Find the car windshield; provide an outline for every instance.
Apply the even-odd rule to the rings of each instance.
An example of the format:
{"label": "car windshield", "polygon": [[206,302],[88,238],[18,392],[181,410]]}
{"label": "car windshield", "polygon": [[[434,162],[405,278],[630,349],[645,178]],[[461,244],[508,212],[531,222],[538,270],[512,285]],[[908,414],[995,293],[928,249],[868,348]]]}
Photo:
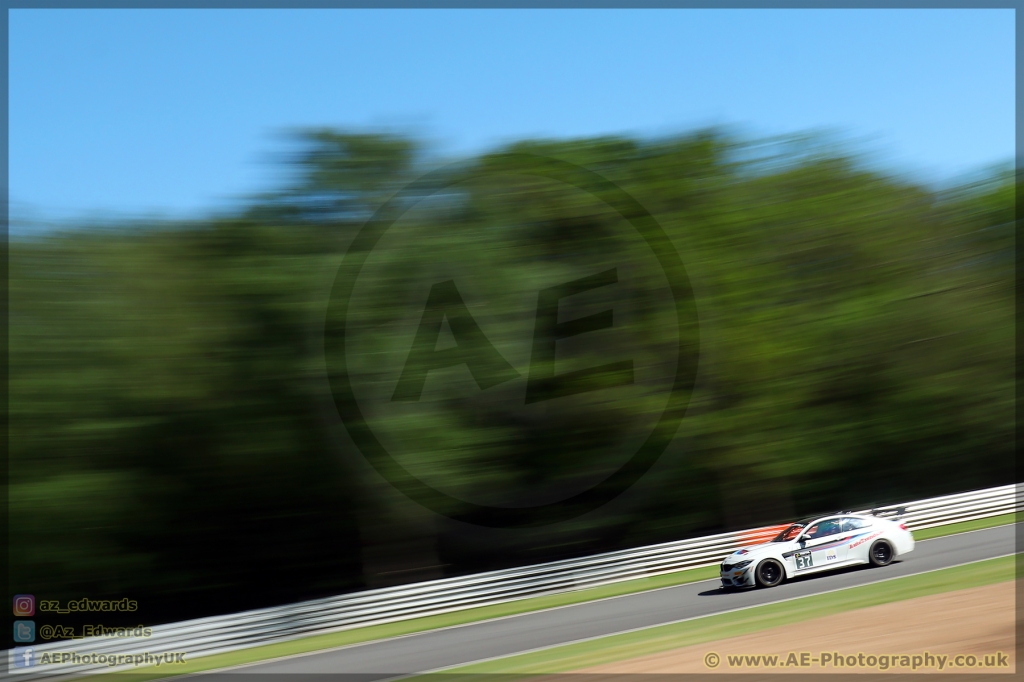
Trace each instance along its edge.
{"label": "car windshield", "polygon": [[805,524],[797,523],[788,527],[775,537],[771,542],[786,542],[795,539],[805,526]]}

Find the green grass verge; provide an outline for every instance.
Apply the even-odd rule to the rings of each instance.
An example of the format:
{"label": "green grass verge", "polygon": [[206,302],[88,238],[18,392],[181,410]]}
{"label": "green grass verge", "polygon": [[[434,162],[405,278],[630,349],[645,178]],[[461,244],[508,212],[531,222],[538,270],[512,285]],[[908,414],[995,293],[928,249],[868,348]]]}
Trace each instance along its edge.
{"label": "green grass verge", "polygon": [[[100,682],[112,676],[128,675],[139,682],[165,678],[169,676],[206,671],[317,651],[496,618],[514,615],[689,583],[718,577],[718,567],[705,567],[576,591],[520,600],[445,614],[312,636],[290,641],[189,660],[185,665],[177,666],[172,670],[129,672],[102,674],[91,678]],[[915,532],[915,537],[919,540],[1002,525],[1016,521],[1013,513],[1001,516]]]}
{"label": "green grass verge", "polygon": [[567,672],[696,644],[704,643],[861,608],[945,592],[981,586],[1014,579],[1014,557],[1005,557],[976,563],[798,599],[626,633],[461,667],[442,672],[415,677],[439,682],[449,676],[467,682],[475,674],[520,674],[524,676]]}

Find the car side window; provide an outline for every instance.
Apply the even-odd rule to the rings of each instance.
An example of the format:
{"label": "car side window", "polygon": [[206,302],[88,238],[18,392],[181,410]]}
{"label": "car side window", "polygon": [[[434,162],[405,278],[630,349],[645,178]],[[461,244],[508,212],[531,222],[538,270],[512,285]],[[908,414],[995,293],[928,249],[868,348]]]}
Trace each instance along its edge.
{"label": "car side window", "polygon": [[827,519],[816,524],[808,531],[807,536],[809,540],[839,533],[842,529],[839,519]]}
{"label": "car side window", "polygon": [[847,517],[842,520],[843,531],[848,531],[855,530],[869,526],[869,522],[865,520],[853,517]]}

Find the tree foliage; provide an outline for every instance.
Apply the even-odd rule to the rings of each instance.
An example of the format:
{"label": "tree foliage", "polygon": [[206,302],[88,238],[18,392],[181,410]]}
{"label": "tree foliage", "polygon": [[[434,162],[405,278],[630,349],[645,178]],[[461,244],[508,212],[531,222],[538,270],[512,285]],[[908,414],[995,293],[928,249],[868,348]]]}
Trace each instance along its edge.
{"label": "tree foliage", "polygon": [[[537,291],[569,279],[571,272],[619,267],[622,295],[634,312],[619,321],[635,343],[637,376],[651,377],[610,398],[595,390],[521,415],[456,372],[435,383],[435,399],[378,411],[368,418],[389,434],[405,466],[457,498],[509,505],[520,494],[579,489],[615,469],[637,430],[649,429],[664,402],[663,365],[670,362],[678,331],[656,307],[659,282],[641,242],[622,239],[622,216],[590,194],[583,175],[576,184],[543,180],[523,158],[552,157],[600,174],[630,195],[657,219],[685,263],[698,308],[700,364],[686,415],[665,455],[622,504],[553,527],[515,535],[475,536],[422,510],[409,515],[361,460],[337,418],[326,373],[331,364],[331,289],[341,258],[365,222],[419,174],[427,160],[412,139],[321,130],[305,134],[294,162],[296,182],[230,218],[113,230],[86,227],[12,242],[10,262],[10,409],[12,581],[17,590],[59,598],[132,595],[154,622],[326,595],[377,584],[374,546],[391,543],[395,580],[414,579],[430,560],[449,574],[550,559],[768,522],[820,510],[902,500],[1013,481],[1013,375],[1014,178],[1007,173],[941,193],[863,168],[854,158],[805,144],[771,149],[709,130],[662,142],[619,138],[523,142],[449,167],[411,201],[367,261],[347,327],[362,332],[348,360],[365,396],[390,395],[410,340],[426,299],[430,282],[451,278],[494,347],[524,376],[507,385],[521,391],[529,371]],[[605,345],[567,351],[565,368],[586,368],[617,352],[611,336]]]}

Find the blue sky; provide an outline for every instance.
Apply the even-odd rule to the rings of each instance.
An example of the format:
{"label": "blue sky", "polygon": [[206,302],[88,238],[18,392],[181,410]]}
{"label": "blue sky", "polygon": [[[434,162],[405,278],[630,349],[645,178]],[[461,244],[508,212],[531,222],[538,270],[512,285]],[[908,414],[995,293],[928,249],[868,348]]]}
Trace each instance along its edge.
{"label": "blue sky", "polygon": [[272,188],[282,180],[274,159],[286,148],[278,132],[300,126],[398,130],[421,136],[444,154],[467,154],[521,137],[569,137],[614,134],[661,136],[707,125],[727,125],[756,136],[820,129],[836,130],[893,167],[932,182],[1012,159],[1014,151],[1014,16],[1012,10],[148,10],[11,10],[9,26],[10,195],[12,215],[41,220],[107,215],[196,215],[229,207],[242,196]]}

